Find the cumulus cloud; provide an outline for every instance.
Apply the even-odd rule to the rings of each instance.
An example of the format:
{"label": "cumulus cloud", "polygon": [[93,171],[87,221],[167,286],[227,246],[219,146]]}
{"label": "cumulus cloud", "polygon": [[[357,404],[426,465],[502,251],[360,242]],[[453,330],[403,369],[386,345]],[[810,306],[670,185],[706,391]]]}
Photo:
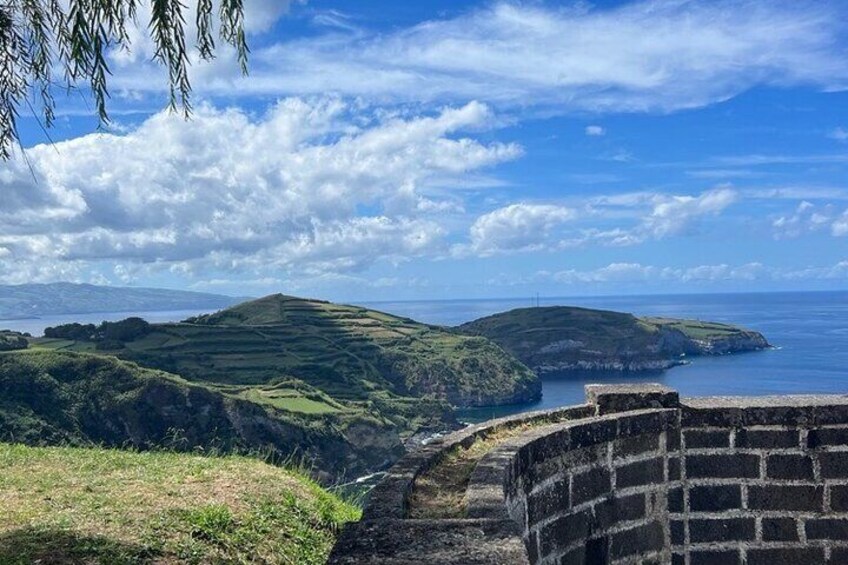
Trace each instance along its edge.
{"label": "cumulus cloud", "polygon": [[[474,221],[469,230],[469,243],[453,246],[452,253],[458,256],[473,254],[485,256],[494,254],[544,250],[551,251],[594,244],[610,246],[630,246],[675,235],[694,233],[704,217],[717,216],[738,199],[736,191],[726,188],[716,188],[697,195],[678,195],[649,192],[629,193],[587,198],[571,206],[526,203],[512,204],[481,215]],[[595,227],[600,224],[610,227]]]}
{"label": "cumulus cloud", "polygon": [[472,252],[484,256],[499,252],[522,251],[537,250],[547,245],[562,225],[576,217],[575,211],[569,208],[554,205],[518,203],[494,210],[477,218],[470,228],[470,245],[456,248],[455,253]]}
{"label": "cumulus cloud", "polygon": [[[195,85],[202,93],[226,95],[303,95],[330,92],[390,102],[483,100],[506,107],[531,106],[560,111],[668,111],[702,106],[727,99],[758,85],[810,85],[823,89],[844,89],[848,83],[848,61],[838,44],[846,10],[844,4],[812,1],[776,2],[765,0],[698,2],[671,0],[650,0],[609,8],[543,6],[536,3],[499,2],[449,19],[436,19],[387,33],[333,26],[325,34],[258,47],[253,52],[251,76],[246,80],[240,77],[231,54],[224,50],[211,65],[195,65]],[[127,92],[147,92],[162,85],[150,79],[150,67],[142,57],[134,68],[115,75],[115,86]]]}
{"label": "cumulus cloud", "polygon": [[644,220],[642,229],[657,238],[663,237],[680,232],[692,226],[694,220],[704,216],[717,215],[737,200],[737,194],[734,190],[726,188],[720,188],[705,192],[697,196],[656,196],[652,211]]}
{"label": "cumulus cloud", "polygon": [[596,125],[590,125],[585,127],[585,134],[588,136],[601,136],[605,135],[606,131],[602,126]]}
{"label": "cumulus cloud", "polygon": [[95,134],[27,151],[36,179],[22,159],[13,160],[0,174],[0,191],[5,195],[0,217],[0,280],[66,278],[99,261],[115,260],[194,273],[200,270],[278,269],[317,272],[328,269],[358,269],[380,260],[400,261],[439,247],[444,231],[438,220],[451,208],[450,181],[521,155],[520,146],[498,143],[484,144],[461,134],[463,130],[488,128],[492,119],[488,108],[478,103],[446,109],[434,115],[401,117],[353,109],[337,98],[294,99],[280,101],[262,117],[254,118],[240,110],[202,107],[190,123],[165,113],[154,115],[127,135]]}

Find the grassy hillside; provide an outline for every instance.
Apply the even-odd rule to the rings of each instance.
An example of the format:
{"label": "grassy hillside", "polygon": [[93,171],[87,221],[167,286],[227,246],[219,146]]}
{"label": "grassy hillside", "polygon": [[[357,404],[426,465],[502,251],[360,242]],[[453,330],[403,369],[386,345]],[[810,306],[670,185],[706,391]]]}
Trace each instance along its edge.
{"label": "grassy hillside", "polygon": [[[143,449],[165,447],[176,449],[224,452],[256,452],[280,461],[293,456],[314,461],[315,471],[330,480],[387,466],[405,452],[398,431],[415,423],[395,414],[401,424],[386,418],[376,409],[342,405],[300,383],[283,382],[267,387],[215,387],[189,383],[180,377],[104,356],[81,353],[33,350],[0,354],[0,440],[37,445],[83,445],[132,446]],[[438,421],[442,415],[435,405],[431,418]],[[299,411],[292,411],[293,394]]]}
{"label": "grassy hillside", "polygon": [[359,519],[359,510],[323,490],[302,475],[250,459],[235,457],[206,457],[168,453],[136,453],[109,449],[35,448],[0,443],[0,564],[50,563],[55,564],[220,563],[324,564],[338,530],[345,522]]}
{"label": "grassy hillside", "polygon": [[[382,469],[404,453],[404,443],[417,433],[443,431],[457,425],[450,407],[520,402],[540,395],[539,379],[529,369],[485,338],[456,335],[443,329],[367,309],[275,295],[181,323],[149,325],[138,319],[92,327],[71,325],[49,332],[50,337],[32,340],[37,350],[114,356],[171,375],[157,377],[158,385],[130,395],[136,403],[123,402],[113,410],[120,423],[98,421],[87,428],[86,439],[107,435],[110,445],[119,445],[120,434],[100,432],[97,426],[136,430],[133,445],[156,445],[169,426],[180,429],[192,444],[207,446],[214,436],[227,449],[257,449],[308,457],[329,480]],[[88,414],[97,413],[98,395],[108,398],[128,398],[84,363],[65,356],[47,372],[54,373],[76,365],[73,389],[98,388],[84,403]],[[61,439],[71,424],[61,426],[62,434],[43,423],[19,426],[16,434],[28,434],[27,441]],[[77,409],[63,404],[48,421],[76,421],[77,416],[61,416]],[[153,411],[158,418],[155,430],[141,429],[142,411]],[[215,420],[197,417],[201,405]],[[46,363],[45,356],[27,364]],[[185,399],[200,395],[204,402]]]}
{"label": "grassy hillside", "polygon": [[[537,399],[541,386],[533,373],[486,339],[457,335],[439,328],[368,309],[280,295],[274,295],[233,307],[218,313],[194,318],[179,324],[156,324],[148,334],[105,351],[139,364],[172,372],[192,381],[242,387],[295,379],[337,401],[363,402],[385,406],[397,402],[411,409],[410,403],[399,398],[422,397],[444,400],[458,406],[505,404]],[[293,387],[275,397],[279,407],[331,411],[339,407],[327,401],[304,402]],[[83,342],[71,343],[43,340],[40,345],[75,350],[92,350],[96,344]]]}
{"label": "grassy hillside", "polygon": [[556,306],[552,307],[518,309],[475,320],[456,328],[461,333],[487,337],[538,372],[570,370],[659,370],[678,364],[682,355],[696,355],[730,353],[768,348],[766,340],[758,333],[730,325],[707,322],[661,318],[639,318],[630,314],[573,307]]}

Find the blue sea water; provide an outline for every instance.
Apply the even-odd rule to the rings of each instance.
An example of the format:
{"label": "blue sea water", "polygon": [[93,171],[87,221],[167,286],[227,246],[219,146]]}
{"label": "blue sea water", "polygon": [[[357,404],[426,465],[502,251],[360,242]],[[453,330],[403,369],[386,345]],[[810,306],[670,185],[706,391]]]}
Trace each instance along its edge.
{"label": "blue sea water", "polygon": [[[831,292],[685,295],[563,298],[541,298],[541,305],[570,305],[629,312],[639,315],[682,317],[737,324],[762,332],[776,349],[766,351],[724,356],[691,358],[692,363],[663,372],[647,374],[602,373],[596,372],[544,377],[542,399],[532,404],[465,410],[459,416],[468,422],[525,411],[582,403],[584,399],[584,385],[588,383],[658,382],[676,389],[684,396],[796,394],[817,393],[848,393],[848,292]],[[425,322],[452,325],[513,308],[531,306],[531,299],[521,300],[464,300],[425,302],[371,303],[372,307]]]}

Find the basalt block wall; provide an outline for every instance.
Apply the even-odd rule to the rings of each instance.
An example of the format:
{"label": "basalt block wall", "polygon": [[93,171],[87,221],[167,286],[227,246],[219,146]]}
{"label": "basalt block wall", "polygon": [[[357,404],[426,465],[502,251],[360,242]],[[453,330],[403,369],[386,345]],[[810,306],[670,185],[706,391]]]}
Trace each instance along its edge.
{"label": "basalt block wall", "polygon": [[[848,563],[848,396],[815,396],[679,399],[675,392],[659,385],[587,386],[587,405],[493,421],[464,430],[403,459],[376,489],[362,521],[345,529],[331,557],[331,563],[576,563],[771,564]],[[466,445],[495,428],[534,420],[537,425],[495,447],[476,464],[467,489],[467,518],[450,520],[406,520],[405,508],[417,474],[434,465],[455,445]]]}

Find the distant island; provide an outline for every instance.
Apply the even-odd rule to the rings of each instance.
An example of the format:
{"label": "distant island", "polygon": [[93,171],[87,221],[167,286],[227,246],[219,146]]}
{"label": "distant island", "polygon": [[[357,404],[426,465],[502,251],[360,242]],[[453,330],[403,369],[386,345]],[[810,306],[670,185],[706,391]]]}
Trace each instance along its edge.
{"label": "distant island", "polygon": [[722,323],[654,317],[637,317],[632,314],[565,306],[516,309],[486,317],[461,325],[456,329],[461,333],[485,337],[495,342],[538,374],[596,370],[607,371],[636,372],[664,370],[685,363],[686,356],[717,355],[763,350],[771,347],[765,337],[757,332]]}
{"label": "distant island", "polygon": [[0,319],[23,319],[47,316],[109,312],[135,312],[196,309],[200,311],[225,308],[244,301],[245,297],[240,298],[215,294],[165,289],[147,288],[117,287],[59,282],[46,284],[0,285]]}
{"label": "distant island", "polygon": [[542,397],[540,374],[579,370],[645,371],[667,369],[692,356],[752,351],[770,346],[761,334],[726,324],[659,318],[640,318],[622,313],[566,307],[518,309],[473,321],[455,328],[432,325],[362,307],[276,294],[175,323],[151,324],[138,317],[98,325],[74,323],[48,328],[41,339],[6,331],[0,339],[0,397],[0,440],[23,442],[32,445],[91,445],[254,453],[278,462],[298,458],[308,461],[315,475],[331,483],[385,468],[430,434],[459,428],[455,408],[529,403]]}

